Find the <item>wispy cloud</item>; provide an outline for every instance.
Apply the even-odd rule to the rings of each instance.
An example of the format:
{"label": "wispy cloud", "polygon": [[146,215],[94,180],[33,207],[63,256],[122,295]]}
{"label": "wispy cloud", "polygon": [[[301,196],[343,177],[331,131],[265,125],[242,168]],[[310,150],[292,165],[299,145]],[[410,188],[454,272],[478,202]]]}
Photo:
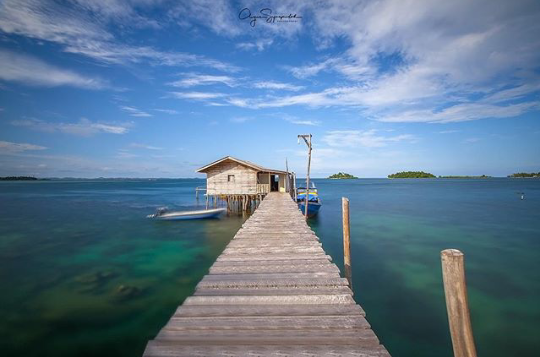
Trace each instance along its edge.
{"label": "wispy cloud", "polygon": [[48,132],[58,132],[75,135],[84,136],[90,136],[101,133],[116,134],[118,135],[125,134],[129,131],[130,123],[117,124],[93,122],[85,118],[81,118],[78,122],[72,123],[57,123],[49,122],[37,119],[25,119],[12,121],[11,124],[15,126],[24,127],[34,130]]}
{"label": "wispy cloud", "polygon": [[260,39],[253,42],[242,42],[235,45],[236,48],[247,51],[257,50],[259,52],[264,50],[268,47],[272,45],[274,41],[271,39]]}
{"label": "wispy cloud", "polygon": [[163,150],[163,148],[162,147],[158,147],[145,144],[137,143],[134,143],[130,144],[130,147],[135,148],[145,149],[150,150]]}
{"label": "wispy cloud", "polygon": [[261,89],[279,90],[292,91],[298,91],[303,89],[306,87],[291,84],[273,81],[259,81],[254,83],[253,82],[253,87]]}
{"label": "wispy cloud", "polygon": [[322,71],[330,68],[337,61],[334,59],[328,59],[317,63],[312,63],[301,66],[295,67],[285,67],[293,76],[300,79],[304,79],[315,76]]}
{"label": "wispy cloud", "polygon": [[124,111],[129,113],[129,115],[136,117],[151,117],[152,115],[148,113],[134,107],[128,106],[120,106],[120,110],[121,109]]}
{"label": "wispy cloud", "polygon": [[442,130],[444,131],[440,131],[437,133],[442,134],[451,134],[461,132],[458,130]]}
{"label": "wispy cloud", "polygon": [[69,86],[90,89],[100,89],[107,86],[107,82],[99,78],[93,78],[82,75],[75,72],[59,68],[32,57],[27,56],[4,50],[0,50],[0,63],[3,63],[0,67],[0,79],[8,81],[13,81],[29,85],[50,87],[63,86]]}
{"label": "wispy cloud", "polygon": [[[207,67],[225,71],[238,71],[239,67],[203,56],[180,52],[161,51],[150,46],[132,46],[121,43],[107,30],[107,26],[112,24],[123,27],[139,27],[144,26],[159,27],[158,23],[139,14],[131,3],[127,1],[111,1],[89,2],[78,1],[61,4],[53,1],[21,0],[5,0],[0,5],[0,30],[6,33],[24,36],[35,39],[57,43],[62,46],[65,52],[82,55],[101,62],[120,64],[148,62],[153,64],[166,66]],[[148,7],[152,6],[151,2],[138,2],[138,7]]]}
{"label": "wispy cloud", "polygon": [[295,116],[290,115],[285,113],[279,113],[274,116],[280,117],[284,120],[290,123],[298,125],[317,126],[321,125],[320,121],[316,120],[306,119],[301,119]]}
{"label": "wispy cloud", "polygon": [[170,109],[154,109],[154,111],[160,112],[172,115],[179,114],[180,112],[176,110]]}
{"label": "wispy cloud", "polygon": [[237,85],[235,79],[229,76],[221,75],[214,75],[191,73],[185,73],[183,78],[177,81],[170,83],[171,86],[178,87],[189,87],[205,85],[218,84],[224,84],[230,87],[233,87]]}
{"label": "wispy cloud", "polygon": [[415,138],[409,134],[405,134],[394,136],[386,136],[379,134],[377,130],[372,129],[370,130],[346,130],[330,131],[326,133],[322,140],[331,147],[367,147],[371,148],[387,146],[389,143],[402,141],[413,142]]}
{"label": "wispy cloud", "polygon": [[6,141],[0,141],[0,153],[14,153],[28,151],[43,150],[47,149],[47,148],[43,146],[25,143],[17,143]]}
{"label": "wispy cloud", "polygon": [[223,93],[209,92],[171,92],[171,96],[172,95],[177,98],[182,99],[204,100],[209,99],[214,99],[224,97],[227,95]]}
{"label": "wispy cloud", "polygon": [[481,103],[467,103],[455,105],[447,108],[441,111],[424,110],[410,111],[404,111],[400,113],[391,114],[377,118],[378,120],[386,122],[416,122],[439,123],[444,123],[459,122],[477,120],[488,118],[504,118],[515,117],[531,110],[540,109],[540,102],[529,102],[507,105],[496,105]]}

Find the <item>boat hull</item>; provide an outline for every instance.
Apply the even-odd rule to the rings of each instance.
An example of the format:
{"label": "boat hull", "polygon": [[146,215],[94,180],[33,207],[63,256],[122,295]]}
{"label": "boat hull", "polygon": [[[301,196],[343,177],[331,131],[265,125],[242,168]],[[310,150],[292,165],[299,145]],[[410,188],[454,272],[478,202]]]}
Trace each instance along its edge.
{"label": "boat hull", "polygon": [[[320,202],[311,202],[311,200],[308,204],[308,212],[307,216],[309,217],[313,217],[317,215],[322,205]],[[298,202],[298,206],[302,213],[305,214],[305,201],[300,201],[302,202]]]}
{"label": "boat hull", "polygon": [[215,209],[196,211],[182,212],[173,212],[167,213],[159,216],[151,217],[157,220],[171,221],[174,220],[187,220],[204,219],[215,218],[226,212],[226,208],[221,208]]}

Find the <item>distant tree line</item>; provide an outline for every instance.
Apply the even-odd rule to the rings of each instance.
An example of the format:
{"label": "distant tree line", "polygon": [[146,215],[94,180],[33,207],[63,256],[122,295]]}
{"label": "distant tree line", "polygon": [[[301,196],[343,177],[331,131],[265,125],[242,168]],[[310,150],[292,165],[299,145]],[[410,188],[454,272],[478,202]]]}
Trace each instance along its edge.
{"label": "distant tree line", "polygon": [[334,174],[328,177],[328,179],[356,179],[358,178],[354,176],[347,173],[342,172],[338,172],[340,173]]}
{"label": "distant tree line", "polygon": [[400,172],[393,174],[388,175],[388,178],[436,178],[436,176],[430,173],[428,173],[421,171],[403,171],[405,172]]}
{"label": "distant tree line", "polygon": [[491,178],[491,176],[483,175],[479,176],[438,176],[438,178],[455,179],[467,179],[484,178]]}
{"label": "distant tree line", "polygon": [[540,172],[536,173],[515,173],[511,175],[510,175],[507,177],[514,178],[527,178],[540,177]]}
{"label": "distant tree line", "polygon": [[6,177],[0,177],[0,181],[29,181],[38,180],[37,178],[28,176],[8,176]]}

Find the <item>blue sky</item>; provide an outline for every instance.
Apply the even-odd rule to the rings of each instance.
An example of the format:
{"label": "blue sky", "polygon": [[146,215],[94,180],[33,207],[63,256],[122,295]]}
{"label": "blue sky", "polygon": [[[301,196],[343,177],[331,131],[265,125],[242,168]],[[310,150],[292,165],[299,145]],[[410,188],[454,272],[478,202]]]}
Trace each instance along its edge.
{"label": "blue sky", "polygon": [[[439,175],[505,175],[519,171],[540,171],[540,2],[534,0],[392,1],[189,1],[113,0],[59,2],[27,0],[1,0],[0,11],[0,175],[34,175],[42,177],[196,177],[195,169],[226,154],[283,170],[286,157],[290,167],[302,176],[306,168],[305,145],[297,145],[297,134],[312,133],[314,146],[312,172],[318,178],[343,170],[361,177],[382,177],[401,170],[423,170]],[[239,13],[245,7],[255,16],[265,7],[277,15],[297,14],[295,22],[274,22],[240,20]]]}

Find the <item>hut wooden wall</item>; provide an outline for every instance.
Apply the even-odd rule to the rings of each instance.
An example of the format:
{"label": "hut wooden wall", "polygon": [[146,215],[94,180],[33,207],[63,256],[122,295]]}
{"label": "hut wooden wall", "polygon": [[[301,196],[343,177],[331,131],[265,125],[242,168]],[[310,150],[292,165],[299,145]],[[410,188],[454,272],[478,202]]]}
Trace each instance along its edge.
{"label": "hut wooden wall", "polygon": [[[255,170],[231,161],[225,161],[210,168],[207,172],[207,194],[211,195],[230,194],[257,194],[257,171]],[[234,182],[228,182],[228,175],[234,175]]]}

